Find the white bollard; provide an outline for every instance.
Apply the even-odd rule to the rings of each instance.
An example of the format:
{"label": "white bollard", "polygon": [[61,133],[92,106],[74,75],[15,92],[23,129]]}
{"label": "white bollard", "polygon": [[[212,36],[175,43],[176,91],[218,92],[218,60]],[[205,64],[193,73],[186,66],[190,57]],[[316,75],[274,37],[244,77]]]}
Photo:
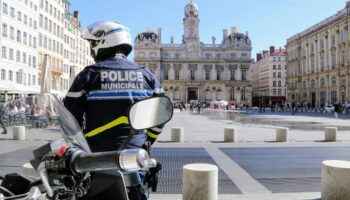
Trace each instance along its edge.
{"label": "white bollard", "polygon": [[228,128],[224,128],[224,142],[236,142],[237,140],[237,128],[233,127],[226,127]]}
{"label": "white bollard", "polygon": [[337,127],[325,127],[325,141],[332,142],[336,141]]}
{"label": "white bollard", "polygon": [[346,161],[336,160],[325,160],[327,161],[323,161],[322,172],[322,180],[321,199],[324,200],[341,200],[350,199],[350,162]]}
{"label": "white bollard", "polygon": [[277,128],[276,131],[276,142],[288,142],[288,140],[289,128],[285,128],[281,127],[282,128]]}
{"label": "white bollard", "polygon": [[25,133],[25,126],[13,126],[12,129],[13,135],[13,139],[16,140],[25,140],[26,136]]}
{"label": "white bollard", "polygon": [[38,177],[38,175],[36,171],[35,169],[34,171],[34,169],[30,163],[25,163],[27,164],[22,165],[22,172],[24,176],[29,177]]}
{"label": "white bollard", "polygon": [[184,138],[184,129],[181,127],[172,127],[171,130],[171,141],[174,142],[183,142]]}
{"label": "white bollard", "polygon": [[210,164],[205,164],[197,163],[195,164],[188,164],[183,167],[183,184],[182,191],[183,193],[182,200],[218,200],[218,167]]}

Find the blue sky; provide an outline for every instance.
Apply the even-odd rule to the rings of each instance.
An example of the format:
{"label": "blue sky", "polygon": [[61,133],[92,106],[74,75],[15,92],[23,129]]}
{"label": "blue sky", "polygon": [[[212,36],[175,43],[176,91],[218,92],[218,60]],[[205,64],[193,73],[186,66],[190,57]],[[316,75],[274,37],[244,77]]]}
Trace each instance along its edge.
{"label": "blue sky", "polygon": [[[253,48],[251,57],[255,58],[255,54],[273,45],[277,47],[283,47],[286,43],[286,39],[303,30],[334,14],[345,7],[346,0],[193,0],[199,7],[200,29],[200,38],[203,43],[211,43],[211,38],[214,34],[217,43],[221,42],[222,38],[222,29],[226,29],[230,30],[231,26],[236,26],[239,32],[248,32],[251,39]],[[129,27],[133,38],[139,33],[145,31],[149,25],[156,32],[158,27],[162,27],[162,43],[170,43],[170,37],[174,35],[174,43],[180,43],[182,38],[183,30],[182,20],[184,16],[184,7],[190,0],[151,0],[147,1],[135,0],[100,0],[96,1],[78,0],[70,0],[71,4],[71,10],[80,10],[80,19],[84,27],[98,20],[111,20],[119,22]],[[129,58],[133,58],[132,54]]]}

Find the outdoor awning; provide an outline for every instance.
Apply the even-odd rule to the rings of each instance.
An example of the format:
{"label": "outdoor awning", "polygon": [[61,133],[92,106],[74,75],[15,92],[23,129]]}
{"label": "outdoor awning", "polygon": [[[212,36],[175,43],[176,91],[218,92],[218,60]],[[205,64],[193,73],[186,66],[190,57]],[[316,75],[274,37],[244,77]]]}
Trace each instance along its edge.
{"label": "outdoor awning", "polygon": [[13,82],[14,81],[4,80],[0,80],[0,92],[15,93],[39,93],[40,91],[40,86],[37,85],[27,86]]}

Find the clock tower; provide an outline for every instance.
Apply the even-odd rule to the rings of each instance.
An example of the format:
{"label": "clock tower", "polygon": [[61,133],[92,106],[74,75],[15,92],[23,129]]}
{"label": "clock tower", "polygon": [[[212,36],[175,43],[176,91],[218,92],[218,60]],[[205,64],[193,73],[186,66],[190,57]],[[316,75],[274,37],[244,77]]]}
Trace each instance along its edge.
{"label": "clock tower", "polygon": [[198,17],[199,10],[197,4],[194,3],[193,0],[189,0],[191,1],[185,6],[183,23],[184,27],[183,44],[185,44],[188,53],[187,55],[191,57],[199,57],[200,53],[199,51],[200,49],[199,27],[199,15]]}

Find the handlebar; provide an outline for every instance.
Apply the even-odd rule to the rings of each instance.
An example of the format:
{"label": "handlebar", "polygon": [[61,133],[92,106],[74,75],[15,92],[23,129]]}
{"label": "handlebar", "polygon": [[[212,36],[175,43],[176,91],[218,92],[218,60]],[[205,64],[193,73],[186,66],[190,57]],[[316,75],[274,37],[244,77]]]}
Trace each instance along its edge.
{"label": "handlebar", "polygon": [[114,169],[120,169],[119,165],[118,164],[118,159],[120,155],[120,151],[112,152],[107,152],[91,153],[87,153],[80,151],[73,154],[71,162],[71,168],[75,171],[73,172],[79,173],[79,174],[88,172],[105,170]]}
{"label": "handlebar", "polygon": [[127,149],[120,151],[105,152],[93,153],[86,153],[82,151],[78,151],[74,152],[71,158],[71,167],[73,171],[80,174],[83,173],[97,171],[114,169],[126,171],[141,170],[145,170],[149,168],[155,167],[157,163],[154,159],[150,159],[148,154],[145,150],[141,149]]}
{"label": "handlebar", "polygon": [[[120,151],[104,152],[92,153],[88,153],[78,148],[71,148],[67,150],[70,152],[66,154],[68,159],[70,171],[74,174],[81,175],[87,172],[91,172],[105,170],[110,170],[112,169],[117,170],[128,171],[143,170],[147,170],[156,166],[157,164],[156,160],[150,159],[148,153],[143,149],[128,149]],[[51,170],[57,170],[61,164],[52,162],[49,158],[46,162],[41,162],[37,170],[44,186],[49,197],[54,197],[54,189],[50,186],[47,168]]]}

